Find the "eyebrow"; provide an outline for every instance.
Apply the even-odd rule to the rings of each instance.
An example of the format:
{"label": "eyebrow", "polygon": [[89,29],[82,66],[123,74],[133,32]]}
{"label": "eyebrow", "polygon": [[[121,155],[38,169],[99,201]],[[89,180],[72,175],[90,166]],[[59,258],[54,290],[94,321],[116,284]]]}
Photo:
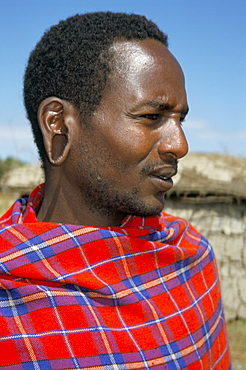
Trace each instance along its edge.
{"label": "eyebrow", "polygon": [[[149,106],[153,108],[157,108],[161,110],[168,110],[173,111],[171,110],[175,109],[175,105],[172,105],[167,103],[163,103],[159,101],[155,100],[150,100],[141,103],[134,108],[141,108],[145,106]],[[180,113],[183,115],[187,115],[189,111],[189,107],[187,105]]]}

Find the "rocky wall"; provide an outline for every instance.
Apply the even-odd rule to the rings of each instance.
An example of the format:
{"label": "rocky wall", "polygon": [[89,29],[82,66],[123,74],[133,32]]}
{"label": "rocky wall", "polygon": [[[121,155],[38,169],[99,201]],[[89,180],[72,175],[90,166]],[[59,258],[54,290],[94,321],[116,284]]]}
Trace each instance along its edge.
{"label": "rocky wall", "polygon": [[246,319],[246,202],[244,201],[238,204],[235,200],[219,202],[218,200],[208,203],[194,199],[187,199],[178,198],[174,199],[166,199],[165,212],[184,218],[190,221],[196,229],[204,235],[210,242],[214,249],[217,261],[221,283],[222,294],[226,319],[230,320],[238,318],[242,319]]}

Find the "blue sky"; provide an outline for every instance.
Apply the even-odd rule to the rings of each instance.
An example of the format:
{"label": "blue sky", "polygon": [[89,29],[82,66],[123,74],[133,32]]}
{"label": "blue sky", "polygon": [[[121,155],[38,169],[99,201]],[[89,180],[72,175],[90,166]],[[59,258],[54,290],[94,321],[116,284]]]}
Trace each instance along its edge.
{"label": "blue sky", "polygon": [[191,152],[214,152],[246,157],[246,116],[245,112],[246,104],[246,0],[238,0],[123,0],[0,0],[0,48],[1,52],[0,67],[0,158],[3,159],[10,155],[32,163],[38,160],[22,101],[22,83],[24,70],[30,52],[48,28],[59,21],[77,13],[105,10],[118,11],[142,14],[157,23],[160,28],[169,35],[169,48],[179,61],[185,73],[190,112],[184,124],[184,129],[188,139]]}

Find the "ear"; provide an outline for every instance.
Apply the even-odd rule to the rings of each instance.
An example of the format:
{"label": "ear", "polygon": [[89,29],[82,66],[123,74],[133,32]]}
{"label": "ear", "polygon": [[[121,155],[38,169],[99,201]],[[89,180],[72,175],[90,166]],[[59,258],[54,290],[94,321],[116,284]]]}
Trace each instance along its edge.
{"label": "ear", "polygon": [[47,156],[52,165],[60,166],[66,159],[70,150],[73,135],[78,116],[78,111],[72,104],[65,100],[60,99],[56,97],[49,97],[42,101],[38,110],[38,120],[41,132],[42,132],[44,145],[46,150]]}

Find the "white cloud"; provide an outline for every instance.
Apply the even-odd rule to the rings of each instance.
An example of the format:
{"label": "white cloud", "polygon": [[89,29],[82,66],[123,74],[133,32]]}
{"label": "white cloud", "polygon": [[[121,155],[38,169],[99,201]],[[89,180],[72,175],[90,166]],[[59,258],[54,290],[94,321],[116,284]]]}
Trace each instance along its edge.
{"label": "white cloud", "polygon": [[8,156],[12,156],[17,158],[21,160],[33,163],[38,161],[37,150],[32,136],[31,129],[28,124],[28,122],[24,123],[20,123],[19,125],[9,124],[0,123],[0,158],[5,158]]}
{"label": "white cloud", "polygon": [[187,122],[185,122],[184,127],[185,131],[186,131],[195,135],[201,138],[208,139],[218,139],[245,140],[246,138],[246,129],[244,130],[235,130],[235,127],[233,127],[233,131],[228,130],[228,127],[227,129],[222,131],[223,130],[216,129],[216,125],[210,122],[204,120],[196,119],[187,119]]}
{"label": "white cloud", "polygon": [[187,123],[186,121],[184,125],[185,128],[198,130],[202,129],[203,130],[204,128],[205,130],[208,125],[208,123],[202,120],[196,119],[187,119]]}
{"label": "white cloud", "polygon": [[236,125],[233,126],[233,129],[226,127],[222,129],[218,128],[218,125],[205,120],[197,119],[188,119],[184,124],[184,130],[188,139],[190,146],[190,151],[211,152],[217,152],[241,156],[246,156],[246,147],[245,143],[246,137],[246,130],[239,126],[238,130]]}
{"label": "white cloud", "polygon": [[27,126],[22,124],[18,126],[16,125],[8,125],[0,123],[1,129],[1,135],[0,140],[27,140],[32,138],[32,135],[30,127]]}

